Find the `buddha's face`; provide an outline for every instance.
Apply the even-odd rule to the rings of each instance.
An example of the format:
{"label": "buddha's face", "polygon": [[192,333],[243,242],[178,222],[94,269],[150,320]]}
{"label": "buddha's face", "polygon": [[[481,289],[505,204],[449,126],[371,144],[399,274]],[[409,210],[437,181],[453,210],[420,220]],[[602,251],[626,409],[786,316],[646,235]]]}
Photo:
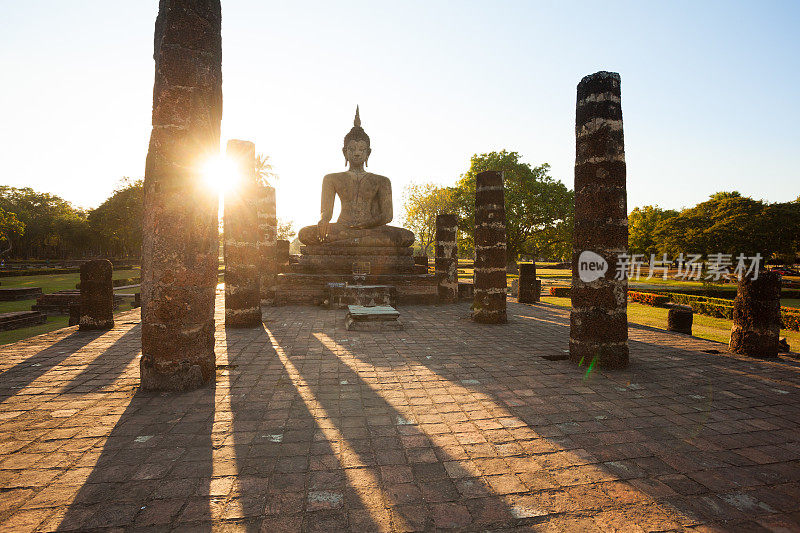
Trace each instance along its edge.
{"label": "buddha's face", "polygon": [[344,150],[345,158],[353,165],[360,165],[366,162],[371,150],[366,141],[360,140],[353,140],[348,142]]}

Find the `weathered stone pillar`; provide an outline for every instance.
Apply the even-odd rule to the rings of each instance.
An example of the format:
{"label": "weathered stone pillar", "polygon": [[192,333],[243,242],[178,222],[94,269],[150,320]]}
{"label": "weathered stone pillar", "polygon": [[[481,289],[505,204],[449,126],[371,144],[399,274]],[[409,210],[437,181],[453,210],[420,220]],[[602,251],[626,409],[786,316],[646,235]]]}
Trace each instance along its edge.
{"label": "weathered stone pillar", "polygon": [[214,309],[218,264],[218,195],[202,180],[201,169],[208,158],[219,154],[220,121],[222,112],[221,71],[221,12],[219,0],[194,0],[191,4],[177,0],[160,0],[155,29],[155,77],[152,121],[153,125],[145,170],[142,263],[142,355],[140,363],[142,389],[185,390],[196,388],[214,379]]}
{"label": "weathered stone pillar", "polygon": [[114,324],[113,313],[114,301],[112,281],[113,268],[110,261],[103,259],[88,261],[80,266],[80,301],[79,330],[100,330],[113,328]]}
{"label": "weathered stone pillar", "polygon": [[276,243],[276,265],[279,273],[288,270],[290,261],[290,250],[291,244],[289,240],[280,239]]}
{"label": "weathered stone pillar", "polygon": [[259,252],[258,247],[259,231],[256,198],[257,191],[255,169],[255,145],[251,142],[239,140],[229,140],[227,144],[227,157],[235,163],[239,176],[239,186],[226,193],[224,215],[225,298],[225,322],[227,327],[253,327],[261,324],[261,316],[259,282]]}
{"label": "weathered stone pillar", "polygon": [[577,88],[575,186],[575,217],[572,268],[573,273],[571,297],[570,360],[589,364],[594,360],[601,368],[625,368],[629,358],[627,322],[627,279],[615,279],[618,254],[627,254],[626,172],[621,104],[620,77],[617,73],[599,72],[582,79]]}
{"label": "weathered stone pillar", "polygon": [[540,301],[541,283],[536,277],[536,267],[535,263],[523,263],[519,265],[519,290],[518,301],[521,303],[535,303]]}
{"label": "weathered stone pillar", "polygon": [[507,322],[506,311],[506,221],[502,172],[486,171],[476,175],[475,226],[475,251],[476,255],[474,267],[475,288],[472,318],[478,323],[503,323]]}
{"label": "weathered stone pillar", "polygon": [[765,358],[772,358],[777,357],[780,331],[780,301],[781,279],[780,274],[762,271],[755,280],[750,276],[742,276],[739,281],[733,308],[733,322],[729,347],[730,351],[734,353]]}
{"label": "weathered stone pillar", "polygon": [[458,252],[456,239],[457,235],[457,216],[453,214],[438,214],[436,220],[435,241],[435,270],[438,286],[438,302],[443,303],[452,303],[458,300]]}
{"label": "weathered stone pillar", "polygon": [[259,237],[258,241],[261,303],[263,305],[269,305],[274,304],[277,269],[276,257],[277,233],[276,198],[275,188],[262,184],[258,186],[257,199]]}

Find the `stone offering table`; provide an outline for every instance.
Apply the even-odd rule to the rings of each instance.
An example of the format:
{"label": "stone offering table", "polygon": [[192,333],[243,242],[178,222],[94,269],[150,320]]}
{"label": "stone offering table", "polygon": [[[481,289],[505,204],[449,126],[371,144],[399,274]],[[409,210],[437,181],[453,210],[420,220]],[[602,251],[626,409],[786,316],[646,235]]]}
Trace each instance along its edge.
{"label": "stone offering table", "polygon": [[363,331],[394,331],[403,329],[403,324],[399,320],[399,312],[391,306],[375,306],[369,307],[357,305],[350,305],[348,308],[348,314],[346,320],[346,326],[347,330]]}

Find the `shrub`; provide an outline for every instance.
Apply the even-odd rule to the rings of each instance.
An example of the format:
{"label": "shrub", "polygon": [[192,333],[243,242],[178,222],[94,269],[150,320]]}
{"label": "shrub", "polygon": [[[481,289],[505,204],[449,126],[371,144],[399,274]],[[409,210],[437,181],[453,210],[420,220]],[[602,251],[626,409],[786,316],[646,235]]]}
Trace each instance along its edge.
{"label": "shrub", "polygon": [[571,297],[571,287],[550,287],[549,292],[550,296],[561,297]]}
{"label": "shrub", "polygon": [[796,331],[800,331],[800,309],[794,308],[781,307],[781,317],[782,327],[785,329],[790,329]]}
{"label": "shrub", "polygon": [[628,291],[628,296],[630,300],[648,305],[657,306],[665,306],[670,300],[669,296],[660,294],[642,292],[632,291]]}

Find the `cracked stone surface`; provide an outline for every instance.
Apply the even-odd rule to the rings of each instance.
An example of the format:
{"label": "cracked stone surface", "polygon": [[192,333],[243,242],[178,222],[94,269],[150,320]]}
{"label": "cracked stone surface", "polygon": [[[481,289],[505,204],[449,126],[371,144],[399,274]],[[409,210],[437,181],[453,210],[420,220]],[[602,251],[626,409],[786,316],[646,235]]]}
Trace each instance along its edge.
{"label": "cracked stone surface", "polygon": [[636,325],[630,327],[631,364],[623,371],[587,370],[565,360],[545,359],[568,351],[569,310],[542,304],[528,307],[509,299],[507,325],[481,325],[469,320],[469,304],[402,307],[406,330],[379,334],[344,330],[345,311],[306,307],[265,308],[262,327],[225,330],[222,296],[218,291],[216,310],[216,381],[186,394],[137,391],[141,328],[137,311],[116,314],[113,330],[80,333],[74,326],[0,348],[0,531],[173,530],[324,531],[500,530],[585,531],[779,531],[800,529],[800,367],[790,356],[768,361],[728,354],[725,345]]}

